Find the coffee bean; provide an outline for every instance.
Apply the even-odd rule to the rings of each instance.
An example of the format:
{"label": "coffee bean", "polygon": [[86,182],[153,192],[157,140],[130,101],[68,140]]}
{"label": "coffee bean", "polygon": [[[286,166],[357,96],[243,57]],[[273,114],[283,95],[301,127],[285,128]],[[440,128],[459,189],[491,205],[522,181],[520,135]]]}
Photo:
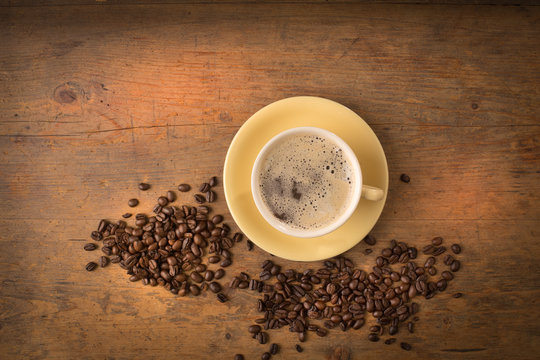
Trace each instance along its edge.
{"label": "coffee bean", "polygon": [[168,204],[169,200],[164,196],[160,196],[157,200],[158,204],[162,207],[166,206]]}
{"label": "coffee bean", "polygon": [[403,350],[410,351],[412,348],[410,344],[403,342],[399,344],[401,345],[400,346]]}
{"label": "coffee bean", "polygon": [[220,266],[224,268],[229,266],[233,263],[232,262],[231,260],[226,258],[222,262],[221,260]]}
{"label": "coffee bean", "polygon": [[448,281],[452,280],[454,276],[453,275],[451,272],[447,271],[443,271],[441,274],[441,277],[446,280]]}
{"label": "coffee bean", "polygon": [[218,293],[217,296],[218,301],[220,301],[222,303],[226,302],[229,299],[222,293]]}
{"label": "coffee bean", "polygon": [[300,353],[303,352],[303,348],[298,344],[296,344],[295,347],[296,351]]}
{"label": "coffee bean", "polygon": [[459,271],[460,267],[460,261],[458,260],[454,260],[450,266],[450,270],[453,272],[455,272]]}
{"label": "coffee bean", "polygon": [[367,248],[364,250],[364,254],[367,255],[371,254],[373,250],[371,248]]}
{"label": "coffee bean", "polygon": [[125,213],[121,216],[124,218],[130,218],[132,215],[132,213]]}
{"label": "coffee bean", "polygon": [[96,269],[98,265],[94,262],[90,262],[85,266],[87,267],[85,267],[87,271],[92,271]]}
{"label": "coffee bean", "polygon": [[264,352],[261,357],[262,360],[270,360],[271,356],[272,355],[268,352]]}
{"label": "coffee bean", "polygon": [[444,260],[444,264],[450,266],[455,259],[454,258],[452,255],[449,254],[445,256]]}
{"label": "coffee bean", "polygon": [[396,326],[390,326],[389,329],[389,334],[391,335],[395,335],[398,331],[398,327]]}
{"label": "coffee bean", "polygon": [[225,274],[225,270],[220,268],[221,269],[216,270],[214,274],[214,278],[217,279],[221,279]]}
{"label": "coffee bean", "polygon": [[409,332],[410,333],[414,333],[414,326],[413,322],[408,322],[407,324],[407,328]]}
{"label": "coffee bean", "polygon": [[209,284],[209,288],[212,292],[217,293],[221,291],[221,286],[218,282],[214,281],[213,281]]}
{"label": "coffee bean", "polygon": [[221,223],[223,220],[223,216],[219,215],[216,215],[211,219],[212,223],[217,224]]}
{"label": "coffee bean", "polygon": [[103,235],[99,232],[97,231],[93,231],[91,234],[91,238],[96,241],[99,241],[103,239]]}
{"label": "coffee bean", "polygon": [[178,190],[181,192],[186,192],[190,191],[191,188],[190,185],[186,184],[181,184],[178,186]]}
{"label": "coffee bean", "polygon": [[279,345],[275,343],[271,344],[270,350],[270,354],[275,355],[279,352]]}
{"label": "coffee bean", "polygon": [[236,354],[234,358],[234,360],[244,360],[244,356],[241,354]]}
{"label": "coffee bean", "polygon": [[252,334],[256,334],[260,332],[261,331],[261,327],[258,325],[251,325],[250,327],[249,325],[248,332]]}
{"label": "coffee bean", "polygon": [[197,272],[191,272],[190,277],[193,281],[197,283],[201,283],[203,281],[203,277]]}
{"label": "coffee bean", "polygon": [[375,245],[376,243],[376,238],[373,236],[369,234],[365,236],[363,240],[365,243],[371,246]]}
{"label": "coffee bean", "polygon": [[409,183],[410,182],[410,178],[406,173],[405,175],[404,173],[400,175],[400,180],[405,183]]}
{"label": "coffee bean", "polygon": [[268,340],[268,334],[265,332],[259,332],[257,335],[258,340],[260,344],[266,344]]}
{"label": "coffee bean", "polygon": [[463,294],[459,292],[454,294],[453,293],[452,297],[457,298],[459,298],[463,296]]}
{"label": "coffee bean", "polygon": [[176,199],[176,194],[172,191],[168,190],[166,196],[169,203],[174,202]]}
{"label": "coffee bean", "polygon": [[457,244],[453,244],[452,246],[451,244],[451,249],[454,254],[459,254],[461,251],[461,246]]}
{"label": "coffee bean", "polygon": [[200,204],[202,204],[206,201],[204,196],[200,194],[195,194],[194,197],[195,201]]}
{"label": "coffee bean", "polygon": [[425,246],[422,250],[423,253],[427,255],[428,255],[432,254],[435,250],[436,249],[435,246],[431,245],[426,245],[428,246]]}
{"label": "coffee bean", "polygon": [[141,191],[145,191],[149,189],[150,189],[150,184],[146,183],[140,183],[139,182],[138,187]]}
{"label": "coffee bean", "polygon": [[209,180],[209,184],[212,188],[213,187],[217,186],[218,182],[218,180],[216,176],[214,176]]}
{"label": "coffee bean", "polygon": [[200,289],[197,285],[193,284],[189,286],[189,290],[194,296],[198,296],[200,293]]}
{"label": "coffee bean", "polygon": [[434,267],[429,267],[427,271],[429,275],[433,276],[437,274],[437,269]]}
{"label": "coffee bean", "polygon": [[93,243],[89,243],[85,244],[83,248],[84,248],[85,251],[92,251],[96,249],[97,249],[97,245]]}
{"label": "coffee bean", "polygon": [[368,340],[374,342],[378,342],[379,340],[379,336],[377,334],[371,333],[368,336]]}
{"label": "coffee bean", "polygon": [[199,192],[201,193],[205,193],[209,191],[210,189],[210,185],[207,183],[202,183],[199,188]]}
{"label": "coffee bean", "polygon": [[109,263],[109,258],[105,256],[101,256],[98,260],[99,266],[102,267],[106,267]]}
{"label": "coffee bean", "polygon": [[395,338],[390,338],[386,340],[385,339],[384,344],[389,345],[390,345],[396,342],[397,339]]}
{"label": "coffee bean", "polygon": [[137,206],[139,203],[138,199],[133,198],[128,201],[128,206],[133,207]]}
{"label": "coffee bean", "polygon": [[247,247],[248,251],[252,251],[254,247],[254,245],[252,241],[248,239],[246,242]]}
{"label": "coffee bean", "polygon": [[210,190],[211,191],[206,192],[206,201],[210,203],[214,202],[216,199],[216,193],[214,191]]}
{"label": "coffee bean", "polygon": [[437,246],[441,245],[443,241],[443,238],[441,237],[437,237],[433,238],[431,242],[432,242],[432,245]]}

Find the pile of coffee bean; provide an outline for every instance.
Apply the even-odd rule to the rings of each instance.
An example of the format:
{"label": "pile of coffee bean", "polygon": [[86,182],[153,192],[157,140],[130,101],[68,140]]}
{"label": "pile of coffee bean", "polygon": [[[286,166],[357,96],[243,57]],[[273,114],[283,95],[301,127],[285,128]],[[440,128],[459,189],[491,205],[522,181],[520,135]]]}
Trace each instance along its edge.
{"label": "pile of coffee bean", "polygon": [[[141,281],[145,285],[155,286],[160,285],[174,294],[181,296],[191,294],[195,296],[208,289],[217,295],[218,301],[223,302],[229,300],[221,291],[223,286],[217,281],[225,275],[225,268],[232,264],[232,256],[231,249],[235,243],[241,241],[244,236],[240,233],[230,236],[230,227],[224,222],[221,214],[210,216],[211,208],[202,204],[215,201],[216,195],[211,188],[217,185],[217,177],[212,177],[209,181],[202,184],[199,190],[207,195],[195,194],[195,200],[200,204],[196,206],[185,205],[177,206],[171,205],[176,199],[175,191],[168,191],[165,196],[160,196],[153,210],[154,215],[150,216],[143,213],[136,214],[134,223],[130,225],[122,220],[115,222],[101,220],[97,229],[91,233],[92,239],[103,244],[101,249],[104,254],[97,262],[90,262],[85,267],[87,271],[94,271],[99,266],[104,267],[111,263],[117,264],[128,272],[130,282]],[[89,243],[83,246],[85,251],[92,251],[98,248],[97,243]],[[181,192],[188,192],[192,186],[182,183],[178,188]],[[150,188],[150,184],[140,183],[138,188],[144,192]],[[127,202],[130,207],[136,207],[139,203],[138,199],[132,199]],[[122,218],[129,218],[133,215],[127,212]],[[218,265],[218,269],[212,271],[209,267]]]}
{"label": "pile of coffee bean", "polygon": [[[231,288],[249,289],[265,294],[257,301],[257,310],[264,315],[255,320],[255,324],[248,327],[248,331],[259,343],[264,344],[269,340],[267,330],[288,327],[290,332],[296,333],[299,342],[305,342],[310,332],[321,337],[327,336],[328,330],[338,328],[343,331],[360,329],[366,322],[365,312],[371,313],[377,324],[369,327],[368,341],[377,342],[386,332],[390,337],[383,342],[389,346],[398,340],[394,337],[402,326],[410,333],[414,333],[414,323],[419,320],[417,314],[420,308],[419,303],[411,301],[419,296],[429,299],[446,290],[449,283],[460,268],[460,262],[451,255],[446,255],[442,263],[450,268],[441,272],[439,279],[433,280],[429,276],[436,276],[439,270],[435,267],[438,257],[447,251],[441,237],[436,237],[421,251],[428,256],[422,267],[414,261],[418,256],[418,250],[403,242],[391,241],[389,247],[382,249],[370,272],[356,268],[351,260],[343,257],[325,261],[320,269],[310,269],[300,272],[290,269],[284,271],[271,260],[266,260],[261,266],[262,270],[257,279],[253,279],[245,272],[233,277],[229,284]],[[461,248],[457,243],[450,247],[455,256],[461,252]],[[369,245],[375,245],[376,239],[369,234],[364,240]],[[411,345],[405,342],[400,342],[401,349],[408,351],[412,349]],[[297,352],[303,351],[302,346],[296,345]],[[453,297],[461,297],[462,293],[455,293]],[[274,276],[276,280],[272,284],[268,283]]]}

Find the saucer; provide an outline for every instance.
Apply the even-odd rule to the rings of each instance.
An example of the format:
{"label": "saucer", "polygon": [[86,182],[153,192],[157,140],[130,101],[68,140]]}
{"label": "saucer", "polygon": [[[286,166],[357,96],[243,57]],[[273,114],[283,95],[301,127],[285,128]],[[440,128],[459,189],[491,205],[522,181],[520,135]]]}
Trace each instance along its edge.
{"label": "saucer", "polygon": [[[350,249],[362,240],[375,225],[384,207],[388,190],[388,167],[383,149],[376,135],[363,119],[347,107],[333,101],[318,97],[300,96],[280,100],[266,106],[255,113],[240,128],[230,144],[224,164],[223,183],[227,205],[233,218],[242,231],[251,241],[264,250],[272,254],[289,260],[310,261],[326,259],[340,254]],[[355,153],[360,163],[363,176],[363,184],[384,189],[385,197],[378,202],[361,199],[354,213],[340,228],[328,234],[313,238],[300,238],[287,235],[274,228],[262,217],[256,206],[251,193],[251,171],[256,158],[263,146],[277,134],[288,129],[303,126],[311,126],[325,129],[334,133],[348,143]]]}

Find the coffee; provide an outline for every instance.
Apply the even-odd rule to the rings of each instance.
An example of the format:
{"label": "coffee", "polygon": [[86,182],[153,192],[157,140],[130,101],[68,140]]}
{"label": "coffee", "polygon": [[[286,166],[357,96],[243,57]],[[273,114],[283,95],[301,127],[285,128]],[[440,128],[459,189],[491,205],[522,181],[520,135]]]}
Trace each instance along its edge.
{"label": "coffee", "polygon": [[350,203],[356,181],[352,163],[337,144],[326,137],[310,134],[293,134],[276,143],[262,160],[259,173],[259,190],[264,203],[273,215],[288,227],[301,230],[314,230],[325,227],[335,221],[343,213]]}

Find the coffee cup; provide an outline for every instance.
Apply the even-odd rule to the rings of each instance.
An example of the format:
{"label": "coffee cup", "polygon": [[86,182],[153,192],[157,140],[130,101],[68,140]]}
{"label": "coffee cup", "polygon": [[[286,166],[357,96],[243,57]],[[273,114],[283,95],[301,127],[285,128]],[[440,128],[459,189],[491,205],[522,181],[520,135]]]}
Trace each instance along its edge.
{"label": "coffee cup", "polygon": [[251,176],[251,187],[253,199],[260,214],[271,226],[283,233],[294,237],[309,238],[325,235],[337,229],[345,223],[354,212],[360,200],[378,201],[384,198],[384,190],[363,184],[361,168],[357,157],[348,144],[335,134],[327,130],[315,127],[297,127],[279,133],[266,143],[260,151],[253,165]]}

